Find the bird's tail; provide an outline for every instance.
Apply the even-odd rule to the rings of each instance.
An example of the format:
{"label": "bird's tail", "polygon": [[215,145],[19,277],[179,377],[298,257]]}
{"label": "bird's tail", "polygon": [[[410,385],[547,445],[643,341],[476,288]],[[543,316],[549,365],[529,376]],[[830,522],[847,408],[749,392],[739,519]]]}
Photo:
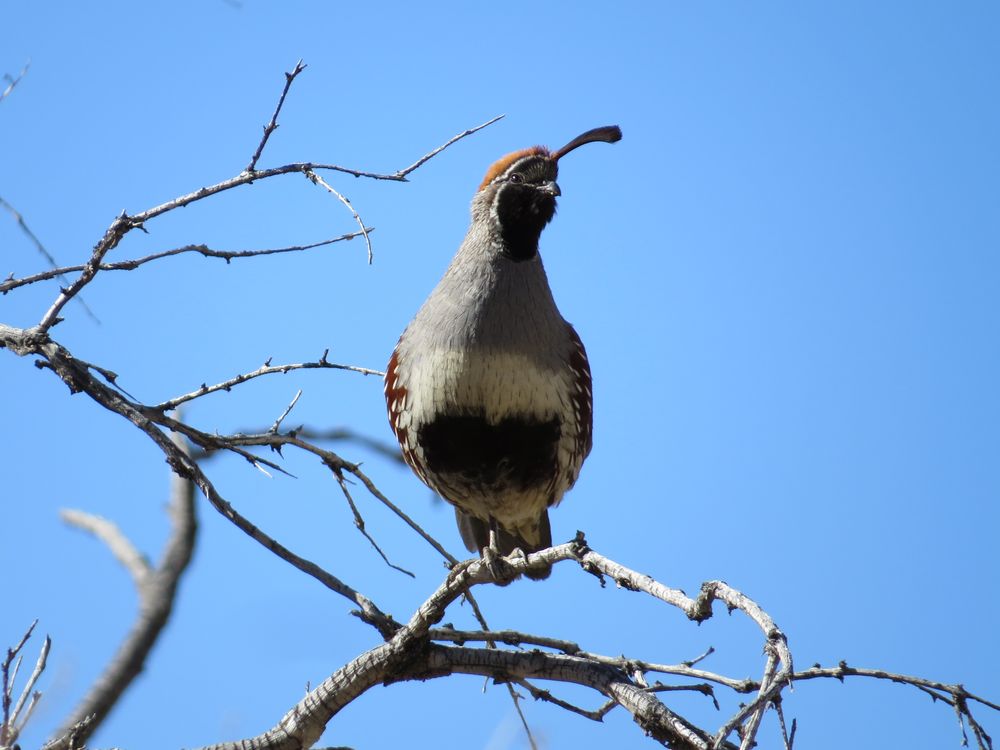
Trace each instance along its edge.
{"label": "bird's tail", "polygon": [[[547,510],[543,510],[539,518],[534,534],[530,534],[530,540],[522,530],[512,532],[502,527],[498,527],[498,536],[499,552],[506,557],[517,547],[527,553],[537,552],[552,545],[551,529]],[[490,544],[490,528],[487,522],[456,508],[456,521],[464,543],[468,550],[477,554]],[[549,577],[551,570],[551,565],[542,570],[526,571],[525,575],[534,580],[543,580]]]}

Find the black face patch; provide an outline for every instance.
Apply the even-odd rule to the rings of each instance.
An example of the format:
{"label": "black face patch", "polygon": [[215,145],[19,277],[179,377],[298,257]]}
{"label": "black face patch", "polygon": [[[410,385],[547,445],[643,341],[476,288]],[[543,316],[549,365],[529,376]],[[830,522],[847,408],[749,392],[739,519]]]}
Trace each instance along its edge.
{"label": "black face patch", "polygon": [[420,428],[418,440],[423,449],[427,468],[434,474],[450,475],[448,484],[454,484],[457,480],[473,489],[501,492],[505,489],[525,490],[549,483],[557,472],[557,449],[561,433],[561,422],[555,417],[545,422],[523,417],[511,417],[494,424],[489,424],[483,416],[469,415],[442,415]]}
{"label": "black face patch", "polygon": [[499,227],[505,246],[505,255],[516,261],[529,260],[537,255],[539,237],[546,224],[553,218],[556,208],[555,196],[542,187],[557,179],[558,165],[550,159],[535,154],[520,159],[507,168],[503,174],[497,178],[498,186],[495,198]]}
{"label": "black face patch", "polygon": [[497,194],[497,213],[501,235],[505,245],[505,253],[514,260],[521,261],[535,257],[541,232],[554,215],[556,208],[555,196],[538,188],[536,184],[508,182],[500,187]]}

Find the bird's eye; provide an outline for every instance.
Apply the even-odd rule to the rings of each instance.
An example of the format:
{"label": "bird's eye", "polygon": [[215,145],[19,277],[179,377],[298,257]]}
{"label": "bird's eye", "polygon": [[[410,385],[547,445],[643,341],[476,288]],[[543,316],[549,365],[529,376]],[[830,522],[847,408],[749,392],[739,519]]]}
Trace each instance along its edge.
{"label": "bird's eye", "polygon": [[522,183],[524,179],[524,175],[518,172],[513,172],[509,177],[509,181],[516,183]]}

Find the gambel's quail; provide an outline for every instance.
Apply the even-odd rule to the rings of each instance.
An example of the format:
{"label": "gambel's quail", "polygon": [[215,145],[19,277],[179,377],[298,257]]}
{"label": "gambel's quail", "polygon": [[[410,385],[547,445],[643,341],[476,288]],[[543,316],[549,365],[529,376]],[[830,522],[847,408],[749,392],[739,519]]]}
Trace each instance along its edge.
{"label": "gambel's quail", "polygon": [[[591,374],[584,346],[572,326],[562,318],[553,298],[538,250],[540,233],[556,212],[558,160],[586,142],[618,142],[622,131],[614,125],[585,132],[554,153],[541,145],[506,155],[490,167],[472,202],[470,228],[445,274],[401,336],[387,366],[385,386],[389,420],[407,463],[424,483],[455,507],[461,538],[470,551],[508,554],[518,548],[527,554],[552,546],[548,511],[575,482],[592,445],[592,407]],[[549,576],[548,568],[528,572],[536,580]]]}

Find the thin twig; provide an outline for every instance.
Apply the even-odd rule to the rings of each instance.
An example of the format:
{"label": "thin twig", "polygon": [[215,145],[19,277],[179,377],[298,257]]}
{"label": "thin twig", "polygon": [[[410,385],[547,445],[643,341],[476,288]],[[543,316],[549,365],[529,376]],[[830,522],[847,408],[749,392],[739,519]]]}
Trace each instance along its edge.
{"label": "thin twig", "polygon": [[[123,211],[117,216],[96,246],[78,278],[61,292],[35,328],[36,332],[44,334],[61,320],[59,314],[67,302],[78,294],[96,275],[108,252],[115,248],[128,233],[137,228],[144,228],[145,222],[168,212],[224,191],[281,174],[296,173],[308,174],[321,170],[338,171],[360,177],[396,181],[407,181],[406,175],[451,144],[478,130],[486,125],[465,132],[454,138],[411,167],[391,175],[386,175],[345,168],[338,165],[311,163],[296,163],[270,169],[242,173],[234,177],[176,198],[139,213],[131,215]],[[369,254],[371,253],[370,240],[367,236],[367,230],[362,224],[362,232],[369,244]]]}
{"label": "thin twig", "polygon": [[[51,646],[51,639],[46,635],[33,670],[12,709],[14,686],[23,658],[22,650],[34,631],[38,621],[34,620],[16,646],[8,649],[0,668],[0,702],[2,713],[0,717],[0,748],[16,747],[16,741],[31,715],[42,694],[33,689],[47,664],[47,659]],[[26,712],[22,716],[21,712],[30,695],[31,699]]]}
{"label": "thin twig", "polygon": [[778,719],[784,747],[784,750],[792,750],[794,741],[794,737],[797,727],[796,721],[793,717],[790,734],[787,728],[781,701],[778,700],[773,703]]}
{"label": "thin twig", "polygon": [[[14,647],[8,649],[0,668],[0,710],[2,710],[2,723],[0,723],[0,747],[4,747],[8,744],[6,737],[9,730],[11,707],[13,700],[13,683],[16,676],[18,655],[30,637],[39,620],[35,619],[31,624]],[[14,675],[10,673],[11,664],[15,664]]]}
{"label": "thin twig", "polygon": [[277,434],[281,424],[283,421],[289,414],[295,406],[302,394],[302,390],[300,388],[296,393],[292,400],[284,411],[275,421],[268,430],[268,433]]}
{"label": "thin twig", "polygon": [[20,72],[16,77],[6,74],[3,77],[8,83],[7,87],[0,93],[0,102],[6,98],[7,98],[24,77],[30,67],[30,59],[24,66]]}
{"label": "thin twig", "polygon": [[[405,465],[398,443],[385,441],[361,434],[350,428],[339,427],[320,430],[306,426],[296,429],[297,436],[305,440],[317,441],[350,442],[366,447],[382,457],[400,464]],[[241,432],[252,432],[249,430],[241,430]]]}
{"label": "thin twig", "polygon": [[305,171],[305,176],[314,184],[321,186],[333,195],[352,213],[353,217],[360,227],[365,239],[367,247],[369,266],[373,260],[372,245],[363,221],[351,203],[351,201],[331,186],[313,171]]}
{"label": "thin twig", "polygon": [[12,216],[22,231],[29,239],[38,251],[45,259],[55,271],[53,272],[60,275],[67,269],[59,269],[58,264],[55,259],[27,224],[22,214],[7,201],[0,196],[0,206],[6,209]]}
{"label": "thin twig", "polygon": [[593,721],[601,722],[606,714],[613,708],[618,705],[614,700],[608,701],[596,710],[585,709],[556,697],[548,690],[536,687],[526,679],[519,679],[512,682],[527,690],[535,700],[551,703],[559,707]]}
{"label": "thin twig", "polygon": [[[194,244],[155,253],[141,258],[100,264],[98,271],[130,271],[155,260],[187,253],[197,253],[208,258],[221,258],[228,262],[235,259],[303,251],[343,241],[347,241],[363,235],[362,231],[355,231],[330,239],[310,244],[268,249],[229,251],[211,249],[203,244]],[[22,278],[15,278],[11,276],[0,283],[0,293],[4,294],[19,287],[59,277],[67,273],[79,272],[84,269],[84,264],[57,268]],[[375,227],[366,227],[366,231],[370,233],[375,231]]]}
{"label": "thin twig", "polygon": [[482,124],[466,130],[459,134],[453,137],[447,142],[426,154],[408,167],[397,172],[395,177],[404,178],[421,166],[430,159],[456,142],[478,131],[483,129],[505,117],[505,115],[501,114],[487,121]]}
{"label": "thin twig", "polygon": [[[770,701],[770,697],[779,661],[777,655],[773,650],[769,650],[757,698],[751,706],[755,705],[749,719],[743,729],[741,745],[741,750],[750,750],[754,745],[757,732],[764,713]],[[716,736],[722,738],[728,736],[729,732],[724,729]],[[717,738],[716,747],[721,747],[721,741]]]}
{"label": "thin twig", "polygon": [[300,58],[293,70],[285,73],[285,84],[281,93],[276,107],[270,121],[263,129],[263,135],[249,163],[244,171],[249,173],[253,172],[265,146],[270,136],[278,126],[277,119],[281,110],[288,92],[295,78],[307,67]]}
{"label": "thin twig", "polygon": [[180,431],[201,447],[212,450],[233,450],[239,446],[255,446],[277,448],[288,444],[317,456],[329,468],[337,468],[351,474],[362,483],[370,493],[424,539],[430,545],[452,566],[459,564],[459,560],[449,552],[404,511],[381,492],[368,476],[361,470],[359,465],[345,460],[334,452],[322,448],[302,439],[297,433],[259,434],[237,434],[225,436],[212,435],[176,421],[165,415],[160,407],[148,408],[149,418],[170,429]]}
{"label": "thin twig", "polygon": [[[66,269],[60,269],[54,257],[45,247],[41,241],[28,225],[20,212],[15,209],[8,201],[0,197],[0,207],[4,208],[11,214],[23,233],[27,236],[37,250],[53,268],[48,272],[50,276],[58,278],[66,284],[71,283],[65,276]],[[97,317],[81,296],[77,296],[77,300],[88,316],[96,323],[101,323]],[[5,286],[8,282],[0,283],[0,292],[6,293]]]}
{"label": "thin twig", "polygon": [[[35,704],[40,696],[39,692],[34,692],[34,687],[45,668],[47,663],[47,658],[51,648],[51,638],[46,634],[34,668],[9,718],[9,723],[14,731],[14,736],[7,739],[8,744],[14,741],[26,724]],[[30,693],[32,701],[21,721],[17,722],[19,716]]]}
{"label": "thin twig", "polygon": [[687,667],[692,667],[702,661],[715,652],[714,647],[710,646],[707,650],[700,655],[691,660],[684,661],[682,664]]}
{"label": "thin twig", "polygon": [[520,702],[520,698],[512,684],[508,681],[507,686],[508,691],[529,743],[530,750],[538,750],[538,745],[533,733],[521,706]]}
{"label": "thin twig", "polygon": [[331,467],[344,496],[346,499],[354,517],[354,525],[368,541],[388,566],[415,579],[416,577],[412,572],[391,562],[388,557],[378,544],[365,528],[365,523],[349,491],[345,478],[340,470]]}
{"label": "thin twig", "polygon": [[64,522],[89,533],[104,543],[112,554],[131,576],[136,586],[141,589],[145,584],[153,570],[147,558],[139,551],[114,522],[100,516],[73,509],[62,509],[59,514]]}

